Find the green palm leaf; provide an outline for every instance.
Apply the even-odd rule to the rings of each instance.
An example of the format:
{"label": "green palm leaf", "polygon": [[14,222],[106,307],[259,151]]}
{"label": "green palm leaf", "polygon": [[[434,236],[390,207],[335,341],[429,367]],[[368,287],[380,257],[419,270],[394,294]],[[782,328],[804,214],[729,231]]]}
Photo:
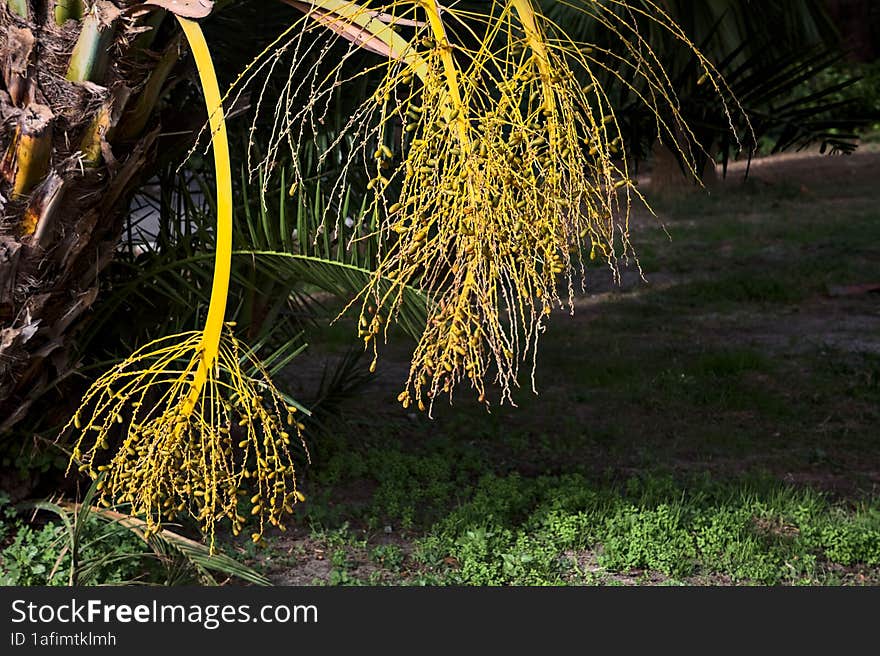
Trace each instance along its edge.
{"label": "green palm leaf", "polygon": [[[338,259],[276,251],[238,250],[233,253],[234,260],[233,275],[236,282],[245,287],[254,286],[248,275],[248,269],[257,271],[261,276],[290,293],[307,284],[346,302],[360,294],[374,275],[370,269]],[[113,293],[100,307],[101,316],[94,319],[98,323],[109,321],[121,304],[136,298],[153,304],[155,300],[141,294],[144,289],[172,304],[190,303],[192,296],[206,301],[213,254],[203,253],[172,262],[162,261],[157,266],[140,269],[139,275],[130,279]],[[404,301],[400,316],[400,324],[409,335],[418,336],[422,331],[426,322],[427,297],[417,289],[407,287],[402,290]],[[386,290],[391,288],[392,282],[388,280]]]}

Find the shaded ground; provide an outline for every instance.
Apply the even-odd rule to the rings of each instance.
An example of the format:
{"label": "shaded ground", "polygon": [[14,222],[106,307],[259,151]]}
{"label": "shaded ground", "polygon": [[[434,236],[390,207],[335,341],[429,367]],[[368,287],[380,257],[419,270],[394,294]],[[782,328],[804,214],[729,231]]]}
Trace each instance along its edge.
{"label": "shaded ground", "polygon": [[[645,211],[634,217],[632,230],[645,280],[631,267],[618,287],[601,267],[590,272],[587,295],[577,300],[574,316],[554,313],[543,341],[535,377],[539,395],[521,389],[517,408],[494,408],[489,415],[462,391],[453,407],[436,407],[434,420],[400,409],[394,400],[407,371],[406,343],[389,346],[369,384],[343,408],[345,419],[316,440],[304,487],[310,498],[299,527],[250,553],[280,583],[518,583],[583,584],[880,583],[880,291],[880,152],[862,152],[849,157],[785,156],[753,163],[749,181],[742,185],[737,164],[726,182],[709,191],[653,202],[662,226]],[[341,328],[290,376],[303,392],[313,388],[323,359],[349,344],[348,330]]]}

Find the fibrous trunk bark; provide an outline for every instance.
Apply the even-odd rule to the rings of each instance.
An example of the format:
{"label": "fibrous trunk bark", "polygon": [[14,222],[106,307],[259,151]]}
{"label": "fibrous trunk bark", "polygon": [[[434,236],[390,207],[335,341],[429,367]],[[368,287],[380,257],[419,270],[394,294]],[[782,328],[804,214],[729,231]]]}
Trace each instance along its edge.
{"label": "fibrous trunk bark", "polygon": [[172,36],[158,52],[151,51],[159,42],[146,32],[156,25],[136,0],[0,0],[0,216],[0,434],[23,418],[36,397],[71,369],[71,334],[98,295],[99,274],[113,257],[124,222],[128,203],[155,158],[156,120],[148,120],[178,58],[178,47]]}

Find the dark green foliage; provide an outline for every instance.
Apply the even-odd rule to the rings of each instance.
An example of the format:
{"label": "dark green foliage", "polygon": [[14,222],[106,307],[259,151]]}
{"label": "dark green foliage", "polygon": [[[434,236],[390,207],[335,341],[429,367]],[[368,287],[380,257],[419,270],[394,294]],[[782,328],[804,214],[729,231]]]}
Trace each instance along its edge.
{"label": "dark green foliage", "polygon": [[[651,2],[634,2],[634,11],[610,2],[594,13],[619,12],[635,17],[646,48],[651,48],[665,68],[678,99],[681,115],[695,135],[698,148],[692,152],[697,171],[702,171],[708,156],[717,157],[726,169],[728,162],[737,156],[800,149],[815,144],[831,152],[849,152],[857,146],[856,132],[869,119],[860,108],[859,94],[854,86],[860,76],[843,65],[843,45],[821,2],[765,2],[758,5],[734,1],[692,3],[675,1],[660,3],[669,20],[680,26],[686,38],[706,54],[728,86],[721,91],[730,113],[719,103],[718,90],[704,79],[704,72],[686,44],[674,33],[647,15],[657,16],[657,5]],[[600,79],[618,113],[629,155],[636,161],[647,159],[658,136],[668,143],[681,143],[683,134],[658,134],[655,116],[645,113],[635,91],[618,82],[613,75],[602,73]],[[558,0],[546,0],[542,3],[549,16],[575,39],[615,52],[620,47],[615,37],[596,20],[576,8],[581,5]],[[634,83],[639,94],[651,93],[625,66],[620,72],[624,81]],[[690,170],[681,155],[672,148],[684,170]],[[626,52],[617,53],[626,60]]]}
{"label": "dark green foliage", "polygon": [[210,554],[208,548],[167,530],[162,531],[145,542],[140,531],[142,524],[116,512],[90,506],[95,496],[93,487],[78,506],[48,502],[25,504],[20,509],[33,513],[30,522],[8,503],[8,497],[0,492],[0,585],[81,585],[126,584],[169,585],[190,584],[217,585],[217,574],[262,586],[268,583],[260,574],[222,553]]}

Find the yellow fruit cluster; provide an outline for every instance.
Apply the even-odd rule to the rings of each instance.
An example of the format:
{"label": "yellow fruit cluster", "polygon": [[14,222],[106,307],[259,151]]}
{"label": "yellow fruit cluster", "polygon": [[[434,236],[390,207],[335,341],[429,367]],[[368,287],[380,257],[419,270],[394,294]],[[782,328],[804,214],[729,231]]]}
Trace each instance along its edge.
{"label": "yellow fruit cluster", "polygon": [[[65,429],[78,429],[71,463],[98,482],[101,504],[130,503],[131,513],[144,518],[148,534],[167,522],[193,517],[213,542],[217,521],[228,519],[235,534],[243,530],[248,514],[255,519],[254,542],[259,540],[266,524],[284,528],[284,517],[303,496],[297,489],[291,443],[298,442],[308,456],[295,406],[288,406],[266,372],[251,353],[243,349],[229,327],[222,335],[217,362],[201,389],[194,391],[193,382],[201,360],[201,331],[165,337],[145,346],[101,377],[88,391],[82,406]],[[245,369],[257,372],[255,376],[245,373]]]}
{"label": "yellow fruit cluster", "polygon": [[420,58],[425,64],[417,86],[398,102],[400,84],[413,77],[406,69],[387,80],[375,95],[383,116],[396,117],[404,126],[406,155],[395,167],[389,166],[388,130],[380,130],[375,183],[380,196],[396,182],[400,190],[381,229],[384,248],[372,290],[364,296],[364,308],[377,306],[393,317],[407,285],[424,290],[432,302],[428,324],[414,352],[408,383],[399,400],[425,409],[440,393],[449,393],[463,380],[486,402],[488,383],[496,382],[507,400],[516,382],[519,364],[534,352],[544,316],[561,303],[558,280],[573,277],[584,240],[591,251],[611,255],[627,239],[625,218],[620,226],[613,219],[620,187],[631,188],[625,170],[612,158],[621,138],[608,105],[589,96],[568,65],[568,54],[551,45],[539,29],[530,2],[513,1],[491,27],[518,37],[486,42],[462,62],[455,58],[441,18],[426,4],[432,35],[420,41]]}
{"label": "yellow fruit cluster", "polygon": [[[680,117],[673,84],[638,28],[648,20],[689,47],[720,97],[728,91],[714,69],[655,1],[583,0],[567,4],[607,31],[615,47],[578,43],[538,12],[536,0],[489,0],[480,8],[433,0],[309,0],[313,11],[262,54],[234,86],[238,94],[263,71],[277,66],[286,51],[295,59],[284,96],[271,106],[261,93],[257,107],[274,110],[276,128],[264,157],[253,169],[270,169],[284,143],[291,146],[294,164],[311,127],[323,123],[340,87],[356,79],[382,77],[368,101],[354,110],[318,159],[337,157],[342,144],[350,151],[334,163],[341,173],[324,188],[334,209],[349,191],[351,171],[366,166],[372,199],[348,242],[354,248],[360,239],[378,239],[379,259],[373,280],[350,306],[360,306],[360,338],[377,355],[377,343],[398,317],[408,288],[417,288],[429,299],[429,319],[414,351],[401,403],[426,408],[464,382],[485,403],[493,393],[510,402],[523,363],[534,369],[537,342],[552,309],[571,305],[576,286],[584,281],[582,256],[602,259],[617,276],[619,261],[632,257],[628,219],[633,201],[644,202],[629,174],[623,135],[607,92],[608,81],[627,89],[655,116],[658,132],[692,169],[694,134]],[[330,44],[311,37],[330,27]],[[364,48],[381,56],[375,60],[364,59]]]}

